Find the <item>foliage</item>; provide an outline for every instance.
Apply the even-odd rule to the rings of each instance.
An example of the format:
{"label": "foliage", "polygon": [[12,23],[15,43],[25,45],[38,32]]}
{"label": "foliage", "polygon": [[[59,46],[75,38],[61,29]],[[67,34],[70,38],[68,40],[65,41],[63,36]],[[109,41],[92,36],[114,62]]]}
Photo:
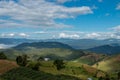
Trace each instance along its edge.
{"label": "foliage", "polygon": [[7,59],[7,56],[2,52],[0,52],[0,59]]}
{"label": "foliage", "polygon": [[28,56],[27,55],[23,55],[21,56],[17,56],[16,61],[18,65],[22,66],[26,66],[27,64],[27,60]]}
{"label": "foliage", "polygon": [[63,60],[56,59],[58,60],[55,60],[53,64],[56,66],[57,70],[60,70],[65,67],[65,62],[64,64]]}
{"label": "foliage", "polygon": [[18,68],[11,70],[0,77],[6,80],[82,80],[74,77],[62,75],[54,75],[42,72],[31,70],[33,69],[23,67],[19,67],[21,68]]}
{"label": "foliage", "polygon": [[32,62],[28,63],[27,67],[28,67],[34,70],[39,71],[40,63],[41,62]]}

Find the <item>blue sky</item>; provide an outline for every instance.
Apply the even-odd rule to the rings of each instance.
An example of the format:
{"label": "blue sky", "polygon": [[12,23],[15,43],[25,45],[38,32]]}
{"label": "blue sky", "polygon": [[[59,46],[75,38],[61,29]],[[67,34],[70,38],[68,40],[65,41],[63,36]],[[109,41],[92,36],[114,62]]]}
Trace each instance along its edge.
{"label": "blue sky", "polygon": [[60,38],[68,38],[79,39],[83,38],[98,39],[115,38],[120,39],[120,0],[0,0],[0,37],[5,38],[3,37],[12,38],[21,38],[40,39]]}

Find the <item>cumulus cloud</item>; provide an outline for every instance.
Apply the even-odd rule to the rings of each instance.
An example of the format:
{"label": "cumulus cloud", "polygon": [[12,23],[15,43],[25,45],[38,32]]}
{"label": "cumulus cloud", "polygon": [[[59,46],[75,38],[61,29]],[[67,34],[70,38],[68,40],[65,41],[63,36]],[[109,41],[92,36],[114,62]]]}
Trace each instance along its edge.
{"label": "cumulus cloud", "polygon": [[78,39],[80,36],[76,34],[72,34],[60,33],[59,36],[59,38],[67,38]]}
{"label": "cumulus cloud", "polygon": [[120,10],[120,3],[119,3],[116,8],[116,10]]}
{"label": "cumulus cloud", "polygon": [[44,36],[48,35],[50,39],[53,38],[57,38],[55,39],[59,38],[63,38],[78,39],[106,39],[111,38],[120,39],[120,32],[116,31],[108,32],[88,32],[74,31],[39,31],[36,33],[35,31],[35,34],[40,34],[38,36],[41,38],[46,39],[46,37]]}
{"label": "cumulus cloud", "polygon": [[10,38],[19,37],[29,37],[29,35],[25,33],[2,33],[0,36],[1,37],[6,37]]}
{"label": "cumulus cloud", "polygon": [[29,37],[29,35],[25,33],[19,33],[18,35],[22,37]]}
{"label": "cumulus cloud", "polygon": [[4,16],[6,18],[4,19],[0,19],[0,26],[3,27],[40,27],[44,28],[55,27],[59,28],[64,27],[68,27],[70,26],[62,23],[58,23],[54,20],[56,19],[73,18],[79,15],[91,14],[93,13],[92,9],[88,6],[74,7],[66,7],[61,5],[57,5],[57,4],[50,2],[45,1],[47,0],[20,0],[17,2],[12,1],[14,0],[5,1],[7,0],[4,0],[0,1],[0,16]]}

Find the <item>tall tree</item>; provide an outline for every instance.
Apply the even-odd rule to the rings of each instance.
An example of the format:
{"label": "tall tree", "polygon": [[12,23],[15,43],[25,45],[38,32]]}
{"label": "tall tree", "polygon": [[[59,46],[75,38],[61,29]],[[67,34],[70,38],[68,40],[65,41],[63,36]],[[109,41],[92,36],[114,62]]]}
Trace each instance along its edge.
{"label": "tall tree", "polygon": [[55,60],[53,64],[56,66],[57,70],[62,70],[60,69],[65,68],[65,62],[64,64],[63,60],[62,60],[56,59],[58,60]]}

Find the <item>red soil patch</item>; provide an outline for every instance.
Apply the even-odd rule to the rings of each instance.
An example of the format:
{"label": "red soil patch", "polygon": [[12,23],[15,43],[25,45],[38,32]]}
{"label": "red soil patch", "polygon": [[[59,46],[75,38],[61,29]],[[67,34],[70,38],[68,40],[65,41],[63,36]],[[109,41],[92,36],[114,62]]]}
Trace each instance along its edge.
{"label": "red soil patch", "polygon": [[17,62],[5,60],[0,60],[0,75],[14,68],[18,67],[19,66],[15,63]]}

